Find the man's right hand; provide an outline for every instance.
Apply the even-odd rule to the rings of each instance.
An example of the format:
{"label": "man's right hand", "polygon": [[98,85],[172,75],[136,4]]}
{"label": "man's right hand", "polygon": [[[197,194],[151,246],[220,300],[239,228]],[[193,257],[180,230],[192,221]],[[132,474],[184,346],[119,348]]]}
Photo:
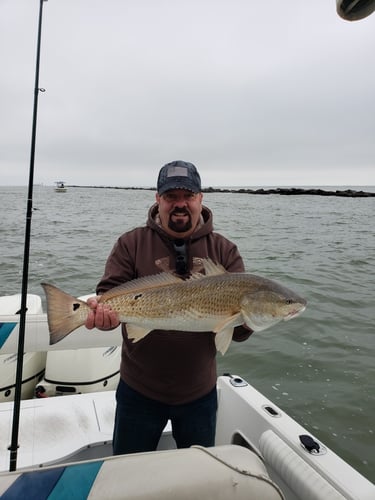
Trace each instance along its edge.
{"label": "man's right hand", "polygon": [[85,325],[87,329],[97,328],[101,330],[111,330],[119,326],[120,322],[117,313],[111,309],[109,305],[98,303],[98,297],[92,297],[87,300],[87,303],[91,309],[86,320]]}

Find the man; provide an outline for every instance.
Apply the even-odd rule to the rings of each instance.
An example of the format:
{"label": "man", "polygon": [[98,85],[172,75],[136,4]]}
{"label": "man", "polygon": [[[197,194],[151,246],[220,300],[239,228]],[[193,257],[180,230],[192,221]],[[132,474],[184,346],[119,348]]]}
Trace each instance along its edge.
{"label": "man", "polygon": [[[122,327],[123,342],[120,372],[121,376],[116,395],[117,404],[113,440],[113,454],[130,453],[155,450],[162,432],[168,420],[172,422],[172,433],[178,448],[194,445],[214,446],[217,408],[216,379],[216,351],[213,332],[188,332],[153,330],[143,339],[135,343],[128,339],[125,323]],[[202,259],[208,257],[232,272],[241,272],[245,269],[236,245],[213,231],[212,212],[202,204],[201,179],[196,167],[190,163],[182,161],[174,161],[162,167],[158,175],[156,202],[150,209],[146,226],[137,228],[124,234],[119,238],[107,260],[103,277],[97,287],[97,294],[101,294],[110,289],[129,280],[166,271],[175,273],[183,279],[188,277],[191,272],[203,272]],[[86,323],[87,328],[111,329],[118,326],[119,321],[116,313],[92,299],[90,303],[92,310]],[[252,332],[247,327],[235,327],[233,339],[237,341],[246,340]]]}

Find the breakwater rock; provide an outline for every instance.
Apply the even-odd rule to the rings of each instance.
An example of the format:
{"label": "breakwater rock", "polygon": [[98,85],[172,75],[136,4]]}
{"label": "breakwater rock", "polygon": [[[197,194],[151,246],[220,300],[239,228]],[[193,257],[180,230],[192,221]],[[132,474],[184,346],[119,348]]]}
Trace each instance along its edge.
{"label": "breakwater rock", "polygon": [[356,197],[375,197],[375,192],[367,192],[360,190],[358,191],[350,189],[344,190],[326,190],[318,188],[273,188],[267,189],[263,188],[257,189],[250,189],[244,188],[234,189],[204,188],[202,192],[220,192],[239,193],[259,195],[268,195],[272,194],[283,195],[304,195],[327,196]]}
{"label": "breakwater rock", "polygon": [[[375,197],[375,192],[368,192],[361,190],[354,190],[350,189],[342,190],[326,190],[318,188],[261,188],[257,189],[241,188],[234,189],[230,188],[220,188],[208,187],[206,188],[202,188],[202,192],[207,193],[233,193],[235,194],[240,193],[258,195],[269,195],[273,194],[282,195],[305,195],[328,196],[355,197]],[[154,191],[157,189],[153,187],[128,187],[108,186],[100,185],[102,186],[80,185],[66,185],[66,187],[79,188],[111,189],[130,190],[150,190]]]}

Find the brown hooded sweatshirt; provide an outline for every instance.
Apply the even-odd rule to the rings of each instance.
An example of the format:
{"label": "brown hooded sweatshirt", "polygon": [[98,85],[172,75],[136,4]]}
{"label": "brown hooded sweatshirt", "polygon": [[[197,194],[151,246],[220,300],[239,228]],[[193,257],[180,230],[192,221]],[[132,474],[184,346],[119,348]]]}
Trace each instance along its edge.
{"label": "brown hooded sweatshirt", "polygon": [[[216,384],[216,350],[213,332],[190,332],[153,330],[146,337],[135,343],[128,339],[125,323],[122,327],[123,340],[120,373],[123,380],[132,388],[149,398],[168,404],[184,404],[197,399],[209,393]],[[97,294],[101,294],[110,289],[130,280],[168,270],[175,271],[176,254],[173,240],[164,231],[158,222],[158,209],[156,204],[150,208],[146,226],[137,228],[125,233],[118,239],[111,252],[106,263],[104,274],[97,287]],[[243,262],[236,246],[220,234],[213,232],[212,213],[207,207],[203,207],[201,221],[196,230],[185,242],[191,270],[202,271],[201,259],[209,257],[215,262],[219,263],[230,272],[242,272],[244,268]],[[252,332],[242,327],[235,327],[233,339],[237,341],[246,340]]]}

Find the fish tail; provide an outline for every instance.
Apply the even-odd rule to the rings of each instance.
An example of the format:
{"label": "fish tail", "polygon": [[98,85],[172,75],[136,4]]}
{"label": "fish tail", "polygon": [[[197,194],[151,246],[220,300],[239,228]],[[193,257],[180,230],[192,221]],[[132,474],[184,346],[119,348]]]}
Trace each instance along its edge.
{"label": "fish tail", "polygon": [[68,294],[48,283],[41,283],[47,299],[47,316],[50,335],[50,346],[58,342],[77,328],[84,325],[89,311],[90,309],[87,303]]}

